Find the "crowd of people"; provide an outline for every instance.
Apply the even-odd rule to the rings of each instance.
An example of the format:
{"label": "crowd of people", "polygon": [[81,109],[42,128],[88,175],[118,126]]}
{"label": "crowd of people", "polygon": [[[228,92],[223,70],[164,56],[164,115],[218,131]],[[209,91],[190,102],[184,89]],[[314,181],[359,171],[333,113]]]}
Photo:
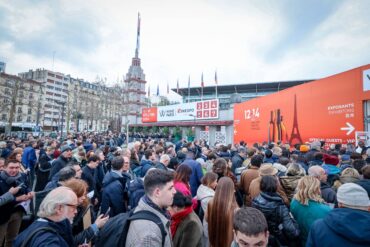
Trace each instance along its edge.
{"label": "crowd of people", "polygon": [[67,136],[63,141],[48,137],[21,139],[13,137],[0,141],[0,246],[130,246],[187,246],[191,247],[270,246],[370,246],[370,151],[361,140],[358,145],[348,144],[326,145],[321,141],[292,145],[282,143],[243,143],[209,146],[204,140],[168,142],[157,136],[147,138],[138,136],[128,145],[124,145],[122,135],[111,133],[82,133]]}

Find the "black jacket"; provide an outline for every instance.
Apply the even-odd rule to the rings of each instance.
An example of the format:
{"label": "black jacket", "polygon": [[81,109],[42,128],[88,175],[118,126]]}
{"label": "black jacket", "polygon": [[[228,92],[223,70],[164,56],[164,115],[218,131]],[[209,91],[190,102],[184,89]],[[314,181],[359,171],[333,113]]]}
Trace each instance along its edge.
{"label": "black jacket", "polygon": [[69,160],[61,155],[53,162],[52,167],[50,171],[49,178],[49,180],[51,180],[55,174],[59,172],[62,168],[66,167]]}
{"label": "black jacket", "polygon": [[278,239],[281,243],[285,244],[294,240],[298,238],[300,233],[298,225],[290,215],[289,210],[280,196],[276,193],[267,193],[261,192],[252,202],[252,207],[256,208],[261,211],[264,215],[267,221],[270,234],[274,237]]}
{"label": "black jacket", "polygon": [[232,157],[231,162],[232,160],[232,165],[231,169],[234,174],[235,174],[235,169],[241,167],[244,161],[244,158],[239,155],[240,154],[236,154]]}
{"label": "black jacket", "polygon": [[128,211],[126,206],[128,199],[126,195],[127,192],[126,187],[126,183],[131,180],[127,174],[122,174],[122,176],[113,171],[111,171],[105,175],[103,182],[103,190],[101,208],[101,213],[105,213],[110,206],[111,209],[109,215],[111,217],[123,212]]}
{"label": "black jacket", "polygon": [[321,182],[321,184],[320,186],[322,198],[323,198],[325,202],[330,203],[337,204],[336,193],[327,183]]}
{"label": "black jacket", "polygon": [[[3,172],[0,172],[0,196],[8,192],[11,187],[16,187],[22,184],[23,182],[23,184],[20,190],[14,197],[15,199],[15,197],[29,193],[31,191],[28,186],[27,180],[27,176],[23,173],[19,173],[19,174],[13,177],[9,176],[5,171],[1,171]],[[0,206],[0,224],[3,224],[8,221],[11,215],[15,212],[19,210],[24,211],[23,207],[21,206],[17,206],[18,202],[17,203],[14,198],[14,200],[2,206]]]}

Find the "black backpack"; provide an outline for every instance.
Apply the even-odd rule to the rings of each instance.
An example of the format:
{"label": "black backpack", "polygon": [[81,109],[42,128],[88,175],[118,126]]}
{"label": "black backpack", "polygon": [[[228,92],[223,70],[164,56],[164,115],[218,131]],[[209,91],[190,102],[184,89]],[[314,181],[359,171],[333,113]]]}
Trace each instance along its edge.
{"label": "black backpack", "polygon": [[96,241],[95,246],[98,247],[112,247],[110,246],[124,247],[125,245],[128,232],[131,221],[144,219],[145,220],[149,220],[157,224],[161,231],[162,237],[162,246],[164,246],[165,240],[167,234],[165,230],[164,226],[160,218],[155,214],[149,211],[145,210],[139,211],[135,213],[133,209],[131,211],[124,213],[119,214],[109,219],[102,229],[99,232]]}

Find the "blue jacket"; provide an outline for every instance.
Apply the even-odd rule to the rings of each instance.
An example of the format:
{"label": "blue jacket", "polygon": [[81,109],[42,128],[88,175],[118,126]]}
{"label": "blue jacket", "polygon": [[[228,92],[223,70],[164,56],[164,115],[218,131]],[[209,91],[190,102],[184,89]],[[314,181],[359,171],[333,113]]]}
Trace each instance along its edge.
{"label": "blue jacket", "polygon": [[22,157],[22,163],[26,168],[30,168],[32,170],[34,169],[37,162],[37,160],[36,153],[34,148],[30,146],[29,146],[24,149]]}
{"label": "blue jacket", "polygon": [[189,183],[190,183],[191,192],[193,197],[196,196],[198,188],[199,187],[201,183],[201,179],[203,176],[203,174],[201,166],[198,162],[192,159],[188,158],[181,164],[183,164],[188,165],[192,170],[192,174],[191,174]]}
{"label": "blue jacket", "polygon": [[74,242],[73,239],[71,226],[68,220],[64,220],[60,222],[53,222],[43,219],[39,219],[30,225],[29,227],[19,234],[13,243],[13,247],[18,247],[22,246],[22,243],[26,240],[28,236],[41,227],[49,227],[55,229],[57,233],[49,231],[38,231],[38,233],[32,237],[31,241],[28,241],[26,247],[65,247],[74,246]]}
{"label": "blue jacket", "polygon": [[334,208],[324,219],[320,219],[313,223],[308,236],[306,247],[316,246],[325,247],[333,246],[338,247],[351,247],[370,246],[370,213],[365,211],[358,210],[347,208]]}
{"label": "blue jacket", "polygon": [[110,206],[111,209],[109,215],[111,217],[123,212],[126,212],[127,210],[124,198],[125,198],[126,184],[129,179],[124,173],[120,176],[117,172],[111,171],[105,175],[103,182],[103,189],[101,207],[101,213],[105,213]]}
{"label": "blue jacket", "polygon": [[154,163],[152,161],[148,160],[141,160],[140,167],[141,165],[141,172],[140,177],[144,177],[149,169],[153,167],[154,167]]}

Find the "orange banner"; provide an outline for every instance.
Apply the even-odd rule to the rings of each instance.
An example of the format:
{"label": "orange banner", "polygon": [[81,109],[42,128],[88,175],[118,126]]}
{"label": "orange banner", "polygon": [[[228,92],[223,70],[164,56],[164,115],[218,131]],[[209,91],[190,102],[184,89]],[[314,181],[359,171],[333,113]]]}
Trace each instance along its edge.
{"label": "orange banner", "polygon": [[244,141],[252,145],[255,141],[260,143],[264,141],[289,143],[291,144],[309,142],[316,140],[323,140],[329,143],[355,143],[355,131],[362,131],[364,128],[363,117],[363,101],[370,98],[370,86],[366,88],[368,78],[370,84],[370,65],[366,65],[355,69],[332,76],[312,82],[290,88],[283,91],[255,99],[235,105],[234,112],[234,142]]}
{"label": "orange banner", "polygon": [[149,108],[143,108],[142,111],[142,123],[155,122],[157,122],[157,109],[156,107],[153,107]]}

